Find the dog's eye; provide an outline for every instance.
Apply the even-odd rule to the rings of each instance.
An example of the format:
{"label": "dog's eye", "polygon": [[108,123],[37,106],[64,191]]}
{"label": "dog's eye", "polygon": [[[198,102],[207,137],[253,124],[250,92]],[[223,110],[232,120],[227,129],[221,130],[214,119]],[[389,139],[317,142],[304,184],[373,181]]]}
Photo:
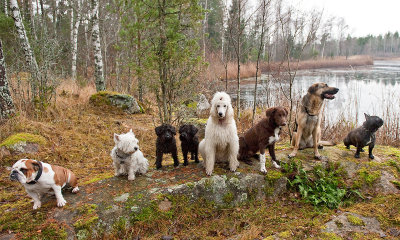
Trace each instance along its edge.
{"label": "dog's eye", "polygon": [[27,169],[21,168],[20,171],[24,174],[28,173],[27,172]]}
{"label": "dog's eye", "polygon": [[226,105],[223,106],[226,107]]}
{"label": "dog's eye", "polygon": [[220,106],[221,105],[217,105],[218,109]]}

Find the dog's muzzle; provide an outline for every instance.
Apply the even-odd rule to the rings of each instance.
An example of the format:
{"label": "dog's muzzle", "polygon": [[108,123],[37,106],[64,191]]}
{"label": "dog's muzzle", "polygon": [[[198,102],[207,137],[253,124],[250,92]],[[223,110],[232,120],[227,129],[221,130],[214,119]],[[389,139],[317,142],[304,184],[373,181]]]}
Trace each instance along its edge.
{"label": "dog's muzzle", "polygon": [[19,180],[18,177],[18,172],[14,170],[13,170],[10,175],[10,180],[14,181],[18,181]]}
{"label": "dog's muzzle", "polygon": [[331,88],[330,90],[326,91],[324,91],[322,95],[324,97],[322,98],[329,99],[334,99],[335,97],[334,95],[340,90],[337,88]]}
{"label": "dog's muzzle", "polygon": [[221,112],[218,113],[218,114],[221,119],[223,117],[223,113]]}

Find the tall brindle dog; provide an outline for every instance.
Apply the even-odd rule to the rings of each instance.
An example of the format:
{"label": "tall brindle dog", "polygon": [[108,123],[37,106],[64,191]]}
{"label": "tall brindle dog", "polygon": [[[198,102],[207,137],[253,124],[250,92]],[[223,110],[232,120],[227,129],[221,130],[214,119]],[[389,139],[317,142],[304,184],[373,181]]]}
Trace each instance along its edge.
{"label": "tall brindle dog", "polygon": [[330,87],[325,83],[315,83],[309,87],[307,94],[302,99],[296,115],[296,124],[297,130],[294,131],[292,143],[293,147],[293,151],[289,154],[289,158],[295,157],[297,153],[298,149],[314,148],[314,158],[319,160],[323,159],[319,153],[318,147],[325,145],[333,145],[331,142],[321,141],[321,121],[323,117],[324,98],[330,100],[335,98],[335,94],[340,90],[334,87]]}

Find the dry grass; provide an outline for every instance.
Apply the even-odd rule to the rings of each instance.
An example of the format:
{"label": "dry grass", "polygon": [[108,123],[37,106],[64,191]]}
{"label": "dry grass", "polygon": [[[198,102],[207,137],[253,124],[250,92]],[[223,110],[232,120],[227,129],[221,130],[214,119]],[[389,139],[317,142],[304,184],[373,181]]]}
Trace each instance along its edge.
{"label": "dry grass", "polygon": [[[327,68],[346,68],[358,66],[372,65],[373,61],[372,57],[368,56],[352,56],[347,59],[344,57],[340,57],[324,59],[312,60],[300,61],[297,69],[297,63],[294,59],[291,66],[292,70],[296,69],[298,70],[312,69]],[[264,62],[260,64],[260,68],[262,72],[272,71],[275,72],[287,71],[287,62],[274,62],[268,63]],[[221,80],[225,80],[225,69],[223,63],[216,61],[215,63],[211,58],[211,63],[209,69],[210,74],[215,74]],[[255,77],[256,71],[256,64],[257,63],[253,62],[241,64],[241,78],[246,78]],[[236,62],[228,62],[228,72],[227,76],[229,80],[236,79],[237,77],[237,66]]]}

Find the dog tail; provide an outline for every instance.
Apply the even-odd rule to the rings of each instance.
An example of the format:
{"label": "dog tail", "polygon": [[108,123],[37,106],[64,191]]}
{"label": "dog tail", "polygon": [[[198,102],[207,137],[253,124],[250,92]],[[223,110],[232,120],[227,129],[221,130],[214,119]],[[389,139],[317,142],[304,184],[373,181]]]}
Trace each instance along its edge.
{"label": "dog tail", "polygon": [[338,144],[336,142],[328,141],[321,141],[320,140],[319,145],[326,146],[334,146]]}

